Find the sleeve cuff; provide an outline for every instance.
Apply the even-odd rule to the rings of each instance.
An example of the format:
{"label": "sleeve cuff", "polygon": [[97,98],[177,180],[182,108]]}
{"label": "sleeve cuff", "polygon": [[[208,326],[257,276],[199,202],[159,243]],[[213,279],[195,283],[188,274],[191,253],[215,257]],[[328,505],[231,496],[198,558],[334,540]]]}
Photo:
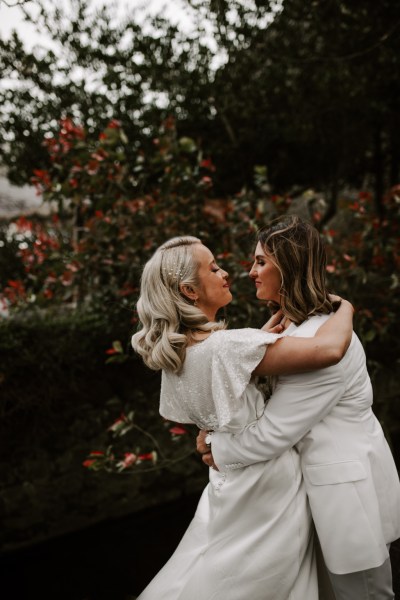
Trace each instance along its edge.
{"label": "sleeve cuff", "polygon": [[223,451],[221,451],[221,446],[225,446],[227,441],[229,442],[228,438],[232,438],[234,434],[219,432],[213,432],[212,437],[212,453],[214,461],[220,471],[225,472],[243,468],[246,466],[240,462],[226,462]]}

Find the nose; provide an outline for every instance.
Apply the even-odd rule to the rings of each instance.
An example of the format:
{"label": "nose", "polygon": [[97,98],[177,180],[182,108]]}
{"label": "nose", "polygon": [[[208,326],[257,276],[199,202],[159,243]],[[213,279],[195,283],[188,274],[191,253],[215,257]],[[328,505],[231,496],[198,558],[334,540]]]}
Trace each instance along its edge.
{"label": "nose", "polygon": [[253,279],[255,279],[257,276],[256,266],[257,265],[253,264],[249,273],[249,277]]}
{"label": "nose", "polygon": [[222,273],[223,279],[226,279],[224,280],[228,279],[229,273],[224,270],[222,270]]}

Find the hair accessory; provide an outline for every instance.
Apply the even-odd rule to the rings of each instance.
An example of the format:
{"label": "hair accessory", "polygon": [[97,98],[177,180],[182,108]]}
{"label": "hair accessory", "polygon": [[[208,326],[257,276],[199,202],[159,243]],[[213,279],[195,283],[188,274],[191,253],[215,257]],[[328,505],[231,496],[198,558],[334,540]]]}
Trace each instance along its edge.
{"label": "hair accessory", "polygon": [[179,261],[179,257],[170,256],[169,254],[164,254],[162,261],[162,273],[165,279],[170,281],[170,283],[177,283],[181,282],[187,270],[180,259]]}
{"label": "hair accessory", "polygon": [[180,269],[175,266],[173,266],[169,268],[165,266],[162,270],[163,274],[166,279],[172,278],[179,282],[183,278],[185,271],[185,270]]}
{"label": "hair accessory", "polygon": [[170,276],[175,276],[177,279],[182,278],[183,274],[183,271],[178,270],[176,271],[172,270],[168,270],[163,272]]}

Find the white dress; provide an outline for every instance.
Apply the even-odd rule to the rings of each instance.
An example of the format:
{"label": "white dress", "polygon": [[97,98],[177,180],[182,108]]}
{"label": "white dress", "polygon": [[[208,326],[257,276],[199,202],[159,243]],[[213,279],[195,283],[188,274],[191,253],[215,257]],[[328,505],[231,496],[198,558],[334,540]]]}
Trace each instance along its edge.
{"label": "white dress", "polygon": [[[223,473],[210,469],[210,482],[204,490],[194,517],[174,554],[137,599],[146,600],[318,600],[318,591],[311,518],[301,473],[298,454],[293,448],[276,459]],[[183,371],[178,375],[163,372],[162,377],[160,412],[167,419],[181,423],[193,423],[203,429],[238,432],[261,415],[264,408],[264,397],[251,380],[251,373],[263,357],[266,344],[273,343],[279,336],[258,330],[248,329],[216,331],[200,343],[188,348]]]}

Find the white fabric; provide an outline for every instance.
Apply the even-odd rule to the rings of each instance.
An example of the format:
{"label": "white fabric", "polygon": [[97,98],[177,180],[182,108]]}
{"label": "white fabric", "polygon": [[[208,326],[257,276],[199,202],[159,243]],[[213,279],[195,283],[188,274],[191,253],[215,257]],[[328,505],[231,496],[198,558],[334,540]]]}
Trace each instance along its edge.
{"label": "white fabric", "polygon": [[[289,450],[276,459],[244,469],[224,473],[210,470],[210,482],[204,491],[194,518],[176,551],[168,562],[139,597],[141,600],[317,600],[318,596],[312,526],[297,451]],[[199,426],[227,431],[239,431],[263,413],[264,401],[262,394],[250,380],[252,372],[264,355],[266,345],[278,338],[257,330],[246,329],[216,332],[204,341],[188,349],[183,371],[180,376],[163,373],[161,412],[165,417],[180,422],[192,422]]]}
{"label": "white fabric", "polygon": [[335,600],[395,600],[392,584],[392,574],[390,557],[383,564],[375,568],[348,574],[337,574],[329,573],[334,590],[335,596]]}
{"label": "white fabric", "polygon": [[[341,574],[360,571],[380,566],[388,557],[387,544],[400,537],[400,484],[394,461],[380,425],[372,411],[372,388],[366,367],[365,354],[358,337],[354,335],[349,350],[338,365],[311,373],[282,376],[261,418],[239,435],[215,433],[212,444],[214,459],[221,469],[227,470],[274,458],[296,444],[301,457],[301,465],[314,521],[327,567],[333,573]],[[288,330],[289,335],[311,337],[327,317],[313,317],[299,327],[292,326]]]}
{"label": "white fabric", "polygon": [[[202,342],[188,348],[183,369],[179,375],[163,372],[162,377],[160,403],[160,414],[166,418],[179,423],[195,423],[200,429],[225,430],[242,430],[244,423],[241,411],[243,400],[242,396],[249,382],[251,373],[259,363],[264,355],[267,344],[273,343],[282,336],[254,329],[246,328],[239,330],[228,330],[216,331]],[[257,395],[260,413],[264,410],[264,399]],[[253,409],[253,420],[257,417]]]}

